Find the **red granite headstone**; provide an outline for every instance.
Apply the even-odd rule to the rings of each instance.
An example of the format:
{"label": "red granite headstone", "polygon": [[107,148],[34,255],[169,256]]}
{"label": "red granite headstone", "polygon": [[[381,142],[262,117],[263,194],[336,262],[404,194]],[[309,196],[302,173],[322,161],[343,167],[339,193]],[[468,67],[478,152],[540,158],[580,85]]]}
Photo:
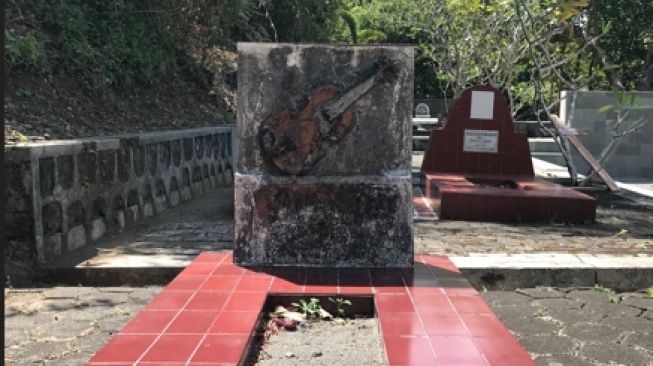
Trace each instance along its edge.
{"label": "red granite headstone", "polygon": [[[467,175],[488,174],[492,175],[533,176],[533,169],[526,135],[515,132],[509,106],[502,94],[490,86],[477,86],[465,90],[455,104],[443,129],[432,131],[429,145],[425,154],[422,171],[427,172],[446,172]],[[472,101],[474,104],[476,115],[472,117]]]}
{"label": "red granite headstone", "polygon": [[523,134],[515,132],[509,106],[503,95],[491,86],[477,86],[465,90],[454,105],[444,128],[432,131],[422,167],[425,178],[425,194],[443,218],[486,221],[545,221],[580,222],[593,221],[595,217],[596,203],[592,197],[556,184],[535,180],[527,137]]}

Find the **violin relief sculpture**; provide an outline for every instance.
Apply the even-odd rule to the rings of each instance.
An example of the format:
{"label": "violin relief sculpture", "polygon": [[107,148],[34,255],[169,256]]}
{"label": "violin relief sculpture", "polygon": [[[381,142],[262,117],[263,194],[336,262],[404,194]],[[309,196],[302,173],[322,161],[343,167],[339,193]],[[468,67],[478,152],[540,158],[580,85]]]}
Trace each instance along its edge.
{"label": "violin relief sculpture", "polygon": [[328,150],[337,144],[349,134],[358,121],[354,103],[364,96],[377,85],[394,81],[401,70],[400,62],[380,58],[375,67],[373,75],[344,91],[332,85],[326,85],[315,88],[308,97],[308,103],[303,110],[298,113],[292,113],[287,110],[270,116],[259,126],[258,139],[263,155],[269,159],[280,171],[290,175],[303,175],[307,173],[324,157]]}

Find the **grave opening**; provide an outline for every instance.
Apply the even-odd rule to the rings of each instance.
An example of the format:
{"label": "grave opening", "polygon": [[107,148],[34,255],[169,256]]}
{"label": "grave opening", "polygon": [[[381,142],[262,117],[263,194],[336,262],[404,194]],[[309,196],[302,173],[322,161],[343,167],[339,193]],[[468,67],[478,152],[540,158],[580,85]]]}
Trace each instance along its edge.
{"label": "grave opening", "polygon": [[[315,363],[326,364],[387,365],[381,334],[372,296],[358,295],[308,295],[272,294],[267,297],[244,357],[244,365],[310,364]],[[314,304],[331,315],[332,319],[324,319],[318,313],[313,316],[304,313],[307,309],[302,310],[301,303],[307,308]],[[304,320],[299,322],[291,320],[303,315]],[[348,305],[337,305],[336,301],[347,301]],[[340,314],[339,307],[344,312]]]}
{"label": "grave opening", "polygon": [[520,188],[515,181],[498,178],[492,178],[470,177],[466,177],[465,179],[476,186],[480,188],[501,189],[518,189]]}

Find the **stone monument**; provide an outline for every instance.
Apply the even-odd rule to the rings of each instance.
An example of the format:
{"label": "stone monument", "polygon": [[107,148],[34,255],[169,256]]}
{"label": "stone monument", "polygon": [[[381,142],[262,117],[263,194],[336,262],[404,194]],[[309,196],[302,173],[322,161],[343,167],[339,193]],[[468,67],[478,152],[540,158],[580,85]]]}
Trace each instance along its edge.
{"label": "stone monument", "polygon": [[413,261],[411,185],[411,121],[413,101],[413,48],[409,46],[344,46],[340,45],[240,43],[238,47],[238,102],[237,129],[238,149],[235,180],[234,261],[240,265],[402,267],[411,266]]}

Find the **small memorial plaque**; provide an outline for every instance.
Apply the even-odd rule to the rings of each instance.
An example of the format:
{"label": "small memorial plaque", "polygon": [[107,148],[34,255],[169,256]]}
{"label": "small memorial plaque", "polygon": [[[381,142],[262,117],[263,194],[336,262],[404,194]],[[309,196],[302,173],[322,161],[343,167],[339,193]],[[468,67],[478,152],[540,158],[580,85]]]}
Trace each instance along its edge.
{"label": "small memorial plaque", "polygon": [[494,113],[494,92],[482,91],[472,91],[471,98],[470,118],[475,119],[493,119]]}
{"label": "small memorial plaque", "polygon": [[418,117],[422,117],[429,118],[430,116],[430,109],[428,105],[424,103],[420,103],[416,106],[415,111],[415,116]]}
{"label": "small memorial plaque", "polygon": [[466,130],[464,132],[464,140],[463,151],[466,152],[494,153],[498,153],[498,137],[499,135],[497,130]]}

